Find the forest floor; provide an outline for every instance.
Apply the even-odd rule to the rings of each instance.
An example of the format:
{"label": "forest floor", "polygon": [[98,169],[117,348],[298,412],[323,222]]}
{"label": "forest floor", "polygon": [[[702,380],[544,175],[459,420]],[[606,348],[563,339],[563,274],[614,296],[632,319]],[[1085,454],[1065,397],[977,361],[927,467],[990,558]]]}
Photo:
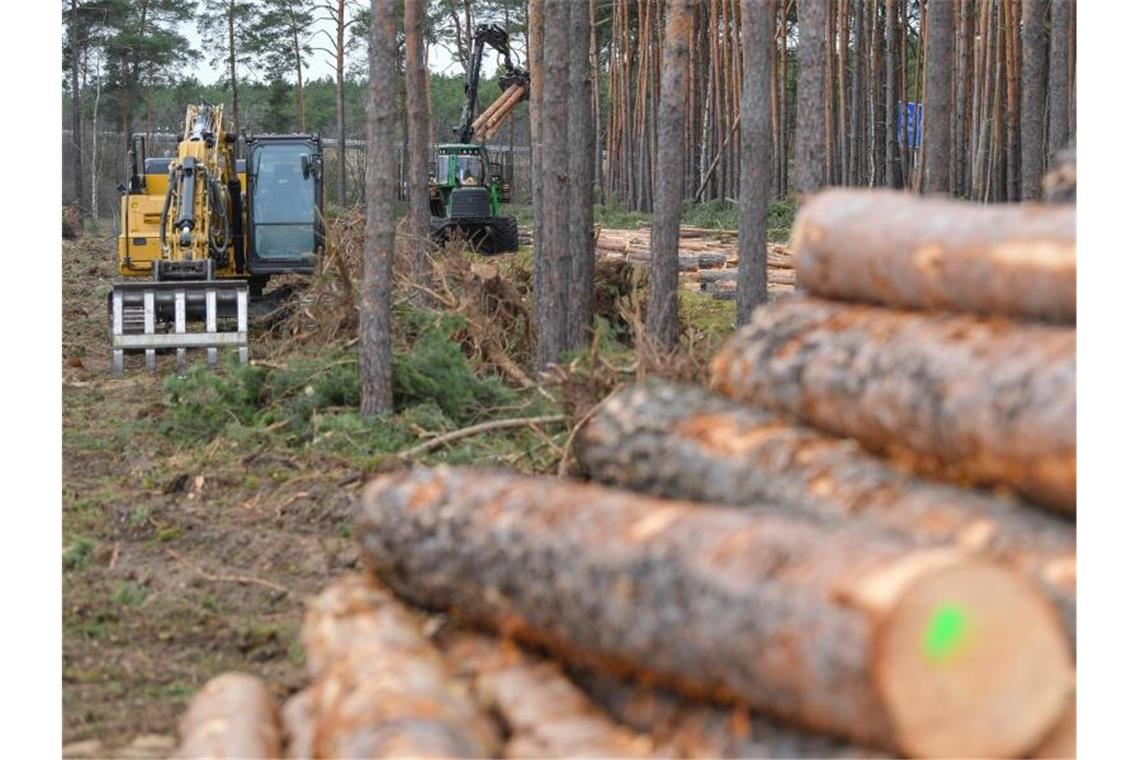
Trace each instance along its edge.
{"label": "forest floor", "polygon": [[[200,366],[178,379],[171,357],[159,357],[159,371],[152,376],[130,355],[125,378],[111,379],[105,296],[115,276],[112,238],[88,237],[63,243],[63,736],[71,756],[157,757],[170,755],[177,720],[191,695],[209,678],[231,668],[262,676],[284,698],[305,680],[298,636],[305,600],[359,561],[351,530],[356,500],[368,474],[397,464],[392,456],[440,432],[495,418],[567,414],[565,423],[483,433],[416,458],[416,462],[475,464],[554,473],[567,458],[575,405],[587,405],[639,372],[629,347],[610,337],[595,343],[588,362],[571,362],[570,376],[581,374],[575,401],[567,383],[535,389],[506,384],[490,363],[473,359],[471,329],[457,314],[396,302],[397,329],[410,334],[395,347],[396,411],[377,422],[362,421],[356,413],[359,395],[352,337],[324,343],[292,335],[265,335],[253,346],[254,365],[211,372]],[[733,327],[732,304],[682,293],[682,321],[691,343],[707,356]],[[526,251],[514,257],[526,267]]]}

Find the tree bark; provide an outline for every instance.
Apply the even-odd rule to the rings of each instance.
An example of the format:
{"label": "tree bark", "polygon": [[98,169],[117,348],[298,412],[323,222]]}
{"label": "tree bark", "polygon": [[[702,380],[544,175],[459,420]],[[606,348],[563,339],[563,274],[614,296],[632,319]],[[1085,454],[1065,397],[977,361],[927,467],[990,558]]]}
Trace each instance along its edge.
{"label": "tree bark", "polygon": [[[445,608],[586,665],[659,677],[683,691],[743,702],[803,726],[913,755],[1015,757],[1032,749],[1063,712],[1074,684],[1071,656],[1053,610],[1028,581],[997,566],[946,552],[917,552],[906,540],[848,525],[824,529],[805,520],[652,499],[588,485],[463,469],[418,469],[379,478],[367,488],[356,528],[366,565],[405,596],[431,608]],[[973,631],[968,658],[960,657],[961,630],[931,642],[930,625],[942,631],[947,618],[986,621],[985,631],[1018,631],[1017,637]],[[1017,704],[994,725],[994,709]]]}
{"label": "tree bark", "polygon": [[1037,200],[1041,198],[1044,157],[1045,116],[1044,109],[1046,100],[1047,42],[1045,21],[1046,9],[1046,0],[1023,0],[1022,21],[1023,25],[1021,105],[1021,195],[1024,200]]}
{"label": "tree bark", "polygon": [[865,0],[850,0],[854,18],[853,32],[854,36],[854,47],[852,55],[853,64],[850,85],[851,89],[848,106],[850,113],[849,133],[848,138],[850,145],[848,158],[850,163],[848,171],[849,184],[859,186],[863,185],[863,164],[865,157],[861,137],[863,133],[863,109],[865,86],[863,64],[864,11],[863,7]]}
{"label": "tree bark", "polygon": [[571,274],[571,263],[568,245],[571,197],[570,193],[568,127],[569,115],[566,94],[569,88],[569,45],[571,0],[546,0],[544,7],[543,53],[544,83],[542,110],[542,245],[538,255],[542,255],[541,276],[535,283],[538,303],[543,307],[538,316],[537,368],[541,371],[556,363],[568,346],[569,291]]}
{"label": "tree bark", "polygon": [[873,750],[792,728],[742,707],[728,707],[694,701],[669,691],[646,684],[631,682],[610,674],[575,669],[569,674],[573,681],[610,715],[619,722],[652,737],[659,757],[700,758],[824,758],[839,760],[891,757]]}
{"label": "tree bark", "polygon": [[922,191],[926,193],[950,193],[950,166],[952,158],[952,106],[951,93],[953,68],[954,4],[948,0],[935,0],[928,5],[927,20],[928,59],[924,66],[925,70],[922,159],[924,166]]}
{"label": "tree bark", "polygon": [[295,20],[292,16],[292,11],[290,7],[290,28],[293,45],[296,82],[296,94],[299,116],[300,132],[304,133],[306,129],[305,106],[302,53],[300,47],[300,31]]}
{"label": "tree bark", "polygon": [[1056,162],[1058,153],[1064,149],[1069,141],[1069,34],[1072,15],[1072,0],[1051,0],[1050,23],[1049,71],[1048,154],[1048,164],[1052,165]]}
{"label": "tree bark", "polygon": [[961,196],[967,196],[970,188],[969,172],[970,164],[971,104],[975,18],[976,14],[974,0],[960,0],[956,39],[958,46],[956,65],[954,141],[955,149],[954,194]]}
{"label": "tree bark", "polygon": [[428,172],[432,157],[428,113],[429,87],[424,57],[424,12],[422,0],[404,0],[405,54],[405,88],[407,108],[408,162],[408,234],[412,258],[412,275],[415,282],[424,287],[429,285],[430,211]]}
{"label": "tree bark", "polygon": [[886,53],[885,99],[887,104],[886,145],[885,161],[887,174],[885,184],[892,188],[902,188],[902,170],[900,159],[898,132],[899,109],[898,84],[898,10],[894,0],[886,0],[885,13]]}
{"label": "tree bark", "polygon": [[532,250],[533,266],[533,310],[536,326],[547,310],[546,300],[549,296],[546,287],[538,285],[545,282],[546,257],[543,250],[544,231],[543,226],[543,162],[544,118],[543,110],[545,70],[543,56],[544,0],[528,0],[527,37],[528,65],[531,74],[529,102],[531,203],[533,212]]}
{"label": "tree bark", "polygon": [[[342,206],[347,205],[347,161],[346,112],[344,78],[345,66],[345,32],[346,28],[345,13],[346,0],[337,0],[336,11],[336,22],[337,26],[335,46],[336,89],[337,173],[337,203]],[[410,99],[408,105],[410,120],[412,104]],[[405,8],[405,20],[407,15]]]}
{"label": "tree bark", "polygon": [[827,0],[801,0],[797,5],[799,28],[796,115],[795,152],[795,191],[802,197],[817,191],[826,184],[825,117],[825,74],[828,51],[826,37],[827,15]]}
{"label": "tree bark", "polygon": [[1076,634],[1076,559],[1075,526],[1027,506],[982,492],[931,483],[866,452],[852,441],[839,439],[805,426],[790,424],[765,410],[748,408],[695,387],[662,381],[640,383],[608,398],[577,438],[577,456],[592,478],[604,484],[661,497],[740,506],[772,505],[816,518],[826,525],[860,520],[887,531],[901,533],[924,545],[954,546],[1003,562],[1037,580],[1060,614],[1072,645]]}
{"label": "tree bark", "polygon": [[81,223],[83,218],[85,202],[83,191],[83,178],[82,105],[80,85],[80,60],[78,32],[79,26],[77,0],[70,0],[70,12],[69,43],[71,55],[71,112],[73,159],[73,191],[75,199],[74,203]]}
{"label": "tree bark", "polygon": [[570,267],[568,302],[567,348],[576,349],[589,345],[594,308],[594,225],[593,206],[595,141],[590,52],[591,48],[590,5],[575,1],[571,6],[568,108],[570,199],[567,245],[569,249]]}
{"label": "tree bark", "polygon": [[855,438],[872,451],[897,455],[919,471],[958,482],[1007,487],[1063,514],[1075,515],[1076,465],[1075,331],[1068,327],[1013,323],[965,315],[906,313],[875,307],[806,299],[784,302],[757,312],[752,323],[734,336],[712,363],[712,387],[730,398],[791,416],[834,434]]}
{"label": "tree bark", "polygon": [[[387,590],[366,574],[344,576],[313,599],[306,612],[302,633],[308,669],[312,677],[312,704],[315,717],[313,743],[315,757],[495,757],[498,743],[495,730],[471,700],[470,695],[450,678],[442,656],[421,632],[424,623],[411,613]],[[273,757],[277,755],[246,755],[252,757]]]}
{"label": "tree bark", "polygon": [[1074,207],[1012,206],[983,207],[954,200],[922,198],[886,191],[831,190],[817,197],[798,212],[792,234],[798,281],[808,291],[819,296],[905,308],[960,311],[1071,324],[1076,322],[1076,216]]}
{"label": "tree bark", "polygon": [[688,44],[693,18],[694,0],[669,0],[665,36],[661,94],[657,116],[657,174],[655,181],[654,215],[651,237],[650,285],[649,300],[646,314],[647,336],[655,351],[668,352],[675,347],[678,336],[678,272],[677,253],[683,193],[683,173],[677,171],[677,158],[683,149],[687,82],[686,77],[690,55]]}
{"label": "tree bark", "polygon": [[1021,59],[1020,44],[1020,15],[1013,0],[1003,0],[1003,23],[1007,29],[1006,38],[1006,152],[1005,160],[1006,192],[1005,199],[1010,202],[1015,202],[1021,199],[1020,184],[1020,99],[1019,86]]}
{"label": "tree bark", "polygon": [[390,106],[396,99],[397,44],[396,37],[396,0],[374,0],[372,14],[369,57],[370,63],[370,95],[367,122],[368,151],[366,173],[366,192],[367,214],[365,231],[359,326],[360,339],[359,362],[361,393],[361,416],[375,416],[392,408],[391,325],[391,302],[393,257],[395,237],[394,201],[399,189],[396,147],[398,111]]}
{"label": "tree bark", "polygon": [[175,755],[176,758],[279,757],[281,752],[281,739],[277,705],[262,681],[254,676],[236,672],[228,672],[211,679],[193,698],[179,724],[181,743]]}
{"label": "tree bark", "polygon": [[235,135],[241,136],[238,83],[236,68],[237,53],[236,48],[237,43],[236,36],[236,0],[231,0],[228,7],[227,21],[228,49],[229,54],[228,59],[230,78],[234,131]]}
{"label": "tree bark", "polygon": [[448,630],[441,635],[439,644],[451,672],[468,686],[483,708],[492,711],[505,726],[507,737],[502,756],[510,758],[639,758],[654,756],[652,741],[613,721],[567,678],[557,664],[539,659],[504,640],[466,630]]}
{"label": "tree bark", "polygon": [[772,64],[770,39],[773,33],[773,3],[769,0],[742,3],[742,44],[744,57],[741,112],[741,132],[742,152],[741,163],[742,183],[740,197],[739,272],[736,295],[736,325],[746,324],[756,306],[767,301],[767,218],[768,191],[772,184],[771,91],[769,85]]}

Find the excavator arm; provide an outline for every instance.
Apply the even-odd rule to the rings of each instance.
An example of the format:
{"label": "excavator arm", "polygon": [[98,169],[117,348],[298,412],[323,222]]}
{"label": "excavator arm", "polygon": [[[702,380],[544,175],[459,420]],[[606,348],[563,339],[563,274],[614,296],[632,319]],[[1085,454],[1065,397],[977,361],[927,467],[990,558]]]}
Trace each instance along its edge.
{"label": "excavator arm", "polygon": [[[455,128],[460,143],[470,143],[476,138],[487,139],[516,104],[529,95],[530,73],[512,63],[508,34],[498,24],[479,24],[474,35],[473,45],[467,67],[467,78],[465,84],[465,101],[460,125]],[[504,75],[499,79],[501,95],[476,118],[478,92],[484,48],[487,44],[503,56]]]}

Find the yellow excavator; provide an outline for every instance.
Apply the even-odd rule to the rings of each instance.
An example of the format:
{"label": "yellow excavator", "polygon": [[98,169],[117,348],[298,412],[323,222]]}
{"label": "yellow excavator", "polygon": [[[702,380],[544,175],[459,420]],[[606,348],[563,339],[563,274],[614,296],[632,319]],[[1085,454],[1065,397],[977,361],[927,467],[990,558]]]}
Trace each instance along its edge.
{"label": "yellow excavator", "polygon": [[118,272],[126,280],[114,284],[109,297],[113,373],[121,376],[126,352],[143,352],[148,369],[156,368],[156,352],[175,350],[179,369],[184,368],[187,348],[206,348],[209,365],[216,366],[219,348],[235,347],[241,363],[249,359],[248,329],[251,307],[280,301],[263,291],[271,277],[287,274],[311,274],[324,247],[322,167],[321,143],[318,135],[261,135],[244,137],[244,156],[238,157],[238,135],[223,130],[223,106],[205,103],[187,107],[183,134],[174,157],[146,157],[146,136],[133,135],[130,154],[131,176],[121,190]]}

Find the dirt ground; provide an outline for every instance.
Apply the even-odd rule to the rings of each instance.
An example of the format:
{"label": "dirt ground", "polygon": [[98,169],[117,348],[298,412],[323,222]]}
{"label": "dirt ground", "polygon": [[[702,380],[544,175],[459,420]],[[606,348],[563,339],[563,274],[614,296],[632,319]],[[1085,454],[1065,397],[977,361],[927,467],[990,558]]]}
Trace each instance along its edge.
{"label": "dirt ground", "polygon": [[357,564],[357,554],[349,532],[357,486],[337,485],[355,473],[345,462],[318,453],[241,450],[223,439],[201,446],[178,444],[158,431],[164,413],[162,371],[152,377],[136,363],[121,380],[110,379],[105,298],[113,277],[113,240],[86,239],[64,243],[63,322],[63,627],[63,735],[65,745],[80,742],[71,754],[140,756],[168,754],[177,718],[192,693],[212,676],[236,667],[260,675],[284,696],[302,683],[301,651],[296,638],[305,600],[336,574]]}

